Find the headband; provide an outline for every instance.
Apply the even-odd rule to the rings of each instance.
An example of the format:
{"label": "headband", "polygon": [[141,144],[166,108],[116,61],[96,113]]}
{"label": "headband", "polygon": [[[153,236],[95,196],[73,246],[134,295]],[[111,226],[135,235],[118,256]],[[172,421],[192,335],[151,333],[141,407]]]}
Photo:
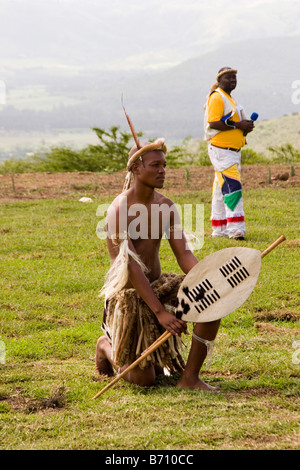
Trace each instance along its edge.
{"label": "headband", "polygon": [[129,159],[127,165],[127,170],[130,171],[133,164],[136,160],[140,158],[147,153],[156,150],[160,150],[164,152],[165,153],[167,152],[167,148],[162,137],[152,142],[148,142],[141,144],[140,142],[140,148],[137,148],[135,145],[131,150],[129,155]]}
{"label": "headband", "polygon": [[217,77],[216,78],[218,82],[219,80],[219,78],[225,74],[230,73],[235,73],[236,75],[237,71],[236,69],[228,68],[224,70],[223,70],[218,73]]}

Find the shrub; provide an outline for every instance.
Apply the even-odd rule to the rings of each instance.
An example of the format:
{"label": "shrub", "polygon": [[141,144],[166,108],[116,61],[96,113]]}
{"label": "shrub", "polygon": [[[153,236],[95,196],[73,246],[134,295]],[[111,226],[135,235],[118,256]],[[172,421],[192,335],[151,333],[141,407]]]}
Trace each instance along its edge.
{"label": "shrub", "polygon": [[269,146],[268,148],[274,155],[272,159],[273,163],[295,163],[300,162],[300,151],[293,147],[293,145],[287,143],[280,146]]}
{"label": "shrub", "polygon": [[200,139],[193,139],[190,137],[186,137],[183,141],[181,145],[178,145],[169,150],[167,156],[168,165],[175,168],[186,167],[187,165],[192,166],[207,166],[211,165],[210,159],[209,159],[207,147],[207,143]]}
{"label": "shrub", "polygon": [[261,154],[259,154],[252,149],[250,148],[246,148],[241,150],[241,163],[244,164],[263,164],[270,163],[270,161],[265,157]]}
{"label": "shrub", "polygon": [[[132,138],[131,132],[121,132],[119,126],[113,126],[107,131],[101,128],[93,128],[99,139],[99,144],[90,146],[78,151],[63,147],[53,147],[49,152],[41,152],[23,159],[10,159],[0,163],[0,173],[4,174],[13,173],[38,172],[71,172],[80,171],[105,172],[109,173],[122,170],[126,167],[130,148],[129,142]],[[187,137],[180,144],[175,146],[168,151],[167,160],[169,166],[175,168],[183,168],[191,166],[210,166],[211,164],[208,154],[207,142],[201,139],[194,139]],[[275,156],[271,160],[249,148],[242,149],[241,156],[241,164],[292,163],[300,162],[300,152],[290,144],[268,147]],[[144,135],[140,131],[139,136]]]}
{"label": "shrub", "polygon": [[26,159],[18,159],[12,158],[8,160],[6,160],[0,163],[0,174],[21,173],[27,173],[36,171],[35,167],[35,163],[32,161],[31,157]]}
{"label": "shrub", "polygon": [[[3,162],[0,166],[0,172],[3,174],[13,172],[13,173],[36,172],[62,172],[85,171],[99,172],[103,171],[110,172],[118,171],[125,168],[127,163],[130,148],[129,143],[132,137],[130,133],[120,131],[118,126],[112,126],[109,131],[99,128],[92,128],[97,135],[100,141],[98,145],[90,145],[82,150],[78,151],[63,147],[53,147],[51,151],[38,153],[25,159],[21,159],[17,160],[13,159]],[[142,132],[137,135],[141,136]]]}

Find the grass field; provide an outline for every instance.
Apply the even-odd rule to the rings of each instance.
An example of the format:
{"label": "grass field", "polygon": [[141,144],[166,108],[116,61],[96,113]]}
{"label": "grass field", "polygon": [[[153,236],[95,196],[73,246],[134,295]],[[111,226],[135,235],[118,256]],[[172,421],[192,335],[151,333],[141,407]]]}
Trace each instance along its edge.
{"label": "grass field", "polygon": [[[235,245],[264,250],[283,233],[287,240],[264,258],[256,287],[244,305],[223,320],[215,345],[214,355],[210,369],[203,367],[202,376],[208,383],[222,387],[219,395],[178,389],[174,378],[160,376],[157,387],[145,389],[130,385],[122,380],[96,401],[91,398],[108,382],[94,373],[94,352],[101,325],[103,302],[98,296],[109,262],[104,241],[97,238],[95,230],[99,219],[96,215],[97,204],[111,202],[107,197],[87,205],[73,200],[50,200],[19,201],[0,204],[0,293],[0,339],[5,345],[6,355],[0,366],[0,449],[21,450],[71,449],[126,450],[237,450],[248,449],[299,450],[300,361],[299,236],[299,187],[246,190],[244,197],[248,232],[244,243],[210,238],[210,192],[182,194],[172,198],[176,203],[205,204],[205,239],[203,248],[196,253],[199,259],[222,248]],[[166,240],[161,247],[162,271],[180,272]],[[182,338],[187,346],[184,353],[187,358],[191,335]]]}

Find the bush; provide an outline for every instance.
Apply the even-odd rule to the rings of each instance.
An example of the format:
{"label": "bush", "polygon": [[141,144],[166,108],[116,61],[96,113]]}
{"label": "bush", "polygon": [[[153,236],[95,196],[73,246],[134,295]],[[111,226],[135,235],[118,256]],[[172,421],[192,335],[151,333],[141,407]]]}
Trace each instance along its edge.
{"label": "bush", "polygon": [[32,158],[23,159],[19,159],[11,158],[0,163],[0,174],[4,174],[2,175],[13,173],[25,173],[34,172],[36,171],[35,167],[35,163],[30,159]]}
{"label": "bush", "polygon": [[270,163],[270,161],[265,157],[261,154],[259,154],[252,149],[250,148],[246,148],[241,150],[241,163],[244,164],[263,164]]}
{"label": "bush", "polygon": [[275,163],[296,163],[300,162],[300,151],[293,147],[293,145],[287,143],[280,146],[272,146],[268,147],[268,151],[269,149],[274,155],[272,161]]}
{"label": "bush", "polygon": [[[131,132],[121,132],[119,126],[113,126],[107,131],[100,128],[93,128],[99,139],[99,145],[91,145],[78,151],[63,147],[53,147],[51,151],[38,153],[25,159],[11,159],[0,163],[0,173],[4,174],[13,173],[38,172],[71,172],[80,171],[105,172],[109,173],[126,169],[130,147],[129,143],[132,138]],[[208,154],[207,142],[201,139],[194,139],[187,137],[178,145],[169,150],[167,156],[168,166],[175,168],[185,168],[191,166],[210,166],[211,164]],[[249,148],[242,149],[241,156],[241,164],[292,163],[300,162],[300,152],[290,144],[285,144],[281,146],[268,147],[275,156],[271,160]],[[142,136],[142,131],[137,135]]]}
{"label": "bush", "polygon": [[[112,126],[109,131],[99,128],[93,128],[101,142],[97,145],[90,145],[82,150],[78,151],[63,147],[53,147],[50,152],[41,152],[27,158],[17,160],[13,159],[3,162],[0,166],[0,172],[4,174],[12,172],[14,173],[35,172],[62,172],[85,171],[99,172],[103,171],[108,172],[120,171],[126,167],[128,159],[128,154],[130,149],[129,142],[132,138],[131,133],[119,131],[119,126]],[[141,136],[142,132],[137,135]]]}
{"label": "bush", "polygon": [[207,143],[202,140],[198,139],[193,139],[190,137],[188,137],[183,140],[182,144],[176,146],[168,152],[167,157],[168,166],[175,168],[180,168],[188,166],[210,166],[211,164],[208,154]]}
{"label": "bush", "polygon": [[49,153],[34,156],[35,159],[37,171],[42,171],[65,172],[70,171],[114,172],[125,168],[128,160],[128,153],[130,149],[128,143],[132,137],[130,133],[119,131],[119,126],[112,126],[109,131],[99,128],[93,128],[101,142],[97,145],[90,145],[86,148],[80,151],[75,151],[70,149],[54,147]]}
{"label": "bush", "polygon": [[47,171],[52,172],[62,172],[85,171],[101,171],[103,168],[99,162],[91,161],[85,153],[85,150],[79,151],[75,151],[67,148],[59,147],[53,147],[51,151],[46,153],[38,154],[33,157],[35,164],[35,170],[39,172],[43,172]]}

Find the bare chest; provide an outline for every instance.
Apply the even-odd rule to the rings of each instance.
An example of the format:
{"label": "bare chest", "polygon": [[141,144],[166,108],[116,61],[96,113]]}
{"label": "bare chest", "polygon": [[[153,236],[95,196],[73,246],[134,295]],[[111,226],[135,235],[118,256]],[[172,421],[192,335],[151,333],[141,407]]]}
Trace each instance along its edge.
{"label": "bare chest", "polygon": [[141,204],[136,204],[129,207],[127,213],[126,228],[131,240],[145,240],[152,241],[155,246],[155,239],[158,243],[166,232],[167,232],[170,226],[170,212],[158,205],[152,205],[148,207]]}

